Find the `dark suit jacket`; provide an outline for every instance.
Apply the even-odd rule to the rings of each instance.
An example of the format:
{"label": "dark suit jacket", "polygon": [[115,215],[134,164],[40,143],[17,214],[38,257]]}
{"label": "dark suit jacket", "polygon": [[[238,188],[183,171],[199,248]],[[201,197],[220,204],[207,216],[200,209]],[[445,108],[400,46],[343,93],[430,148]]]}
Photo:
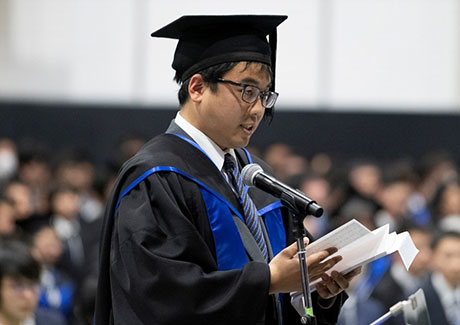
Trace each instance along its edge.
{"label": "dark suit jacket", "polygon": [[441,303],[440,297],[435,289],[432,284],[431,275],[428,280],[423,284],[422,289],[423,289],[428,310],[430,317],[431,324],[435,325],[436,324],[446,324],[446,325],[450,324],[448,320],[444,309]]}

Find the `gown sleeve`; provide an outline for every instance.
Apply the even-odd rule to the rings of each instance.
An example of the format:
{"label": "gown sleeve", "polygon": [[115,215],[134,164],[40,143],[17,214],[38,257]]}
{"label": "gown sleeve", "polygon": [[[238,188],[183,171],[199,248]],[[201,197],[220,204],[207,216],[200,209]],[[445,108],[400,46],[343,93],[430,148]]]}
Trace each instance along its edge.
{"label": "gown sleeve", "polygon": [[256,324],[263,320],[266,307],[270,281],[268,264],[257,262],[249,262],[240,270],[218,271],[212,237],[204,204],[197,185],[177,174],[160,172],[152,175],[138,185],[123,197],[115,215],[114,230],[112,234],[110,275],[111,279],[113,320],[115,324]]}

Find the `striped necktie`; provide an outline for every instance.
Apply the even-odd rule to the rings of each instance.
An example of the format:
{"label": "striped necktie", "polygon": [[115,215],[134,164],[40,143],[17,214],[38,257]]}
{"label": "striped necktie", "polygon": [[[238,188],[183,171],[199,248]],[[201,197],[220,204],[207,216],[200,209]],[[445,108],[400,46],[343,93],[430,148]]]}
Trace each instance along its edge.
{"label": "striped necktie", "polygon": [[235,160],[231,154],[225,154],[225,158],[223,168],[224,173],[229,183],[233,188],[239,199],[243,207],[246,223],[250,231],[257,243],[265,260],[268,261],[268,255],[267,246],[263,235],[261,226],[259,222],[259,215],[255,206],[248,194],[248,187],[244,185],[241,177],[240,176],[239,170]]}

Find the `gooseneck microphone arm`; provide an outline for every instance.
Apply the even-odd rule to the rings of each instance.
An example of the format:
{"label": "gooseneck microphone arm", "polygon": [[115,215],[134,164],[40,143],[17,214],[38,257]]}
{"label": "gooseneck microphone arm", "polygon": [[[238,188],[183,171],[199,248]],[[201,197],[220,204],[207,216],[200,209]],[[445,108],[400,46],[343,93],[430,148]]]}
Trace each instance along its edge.
{"label": "gooseneck microphone arm", "polygon": [[300,191],[295,190],[272,177],[264,173],[262,168],[256,164],[248,164],[241,170],[241,176],[245,185],[250,186],[254,186],[279,198],[286,207],[292,211],[293,233],[297,241],[298,255],[301,275],[303,300],[303,312],[300,319],[302,324],[315,325],[317,324],[313,311],[306,258],[306,252],[304,240],[306,233],[303,223],[304,218],[308,215],[312,215],[319,218],[323,212],[322,208]]}

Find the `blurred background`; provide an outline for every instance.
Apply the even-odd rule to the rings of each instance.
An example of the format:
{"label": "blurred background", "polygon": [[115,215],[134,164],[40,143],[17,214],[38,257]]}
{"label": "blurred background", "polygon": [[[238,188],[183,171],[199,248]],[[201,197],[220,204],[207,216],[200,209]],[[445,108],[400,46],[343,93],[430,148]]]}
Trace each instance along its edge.
{"label": "blurred background", "polygon": [[[397,257],[382,260],[368,269],[350,291],[351,298],[341,317],[341,324],[367,324],[385,312],[391,304],[410,295],[433,274],[449,273],[453,283],[460,283],[460,269],[443,270],[446,261],[435,263],[437,245],[429,245],[438,232],[460,232],[460,187],[458,179],[460,150],[460,0],[362,0],[220,1],[74,0],[0,0],[0,238],[24,237],[43,269],[37,310],[50,310],[66,324],[90,324],[97,267],[97,246],[102,212],[113,181],[122,163],[134,154],[145,141],[164,131],[178,110],[177,95],[178,86],[173,82],[172,58],[176,40],[150,38],[150,33],[185,14],[285,14],[290,17],[278,29],[277,90],[280,94],[273,123],[263,123],[248,148],[269,162],[278,178],[303,191],[323,205],[326,211],[324,218],[306,221],[313,236],[320,236],[355,217],[371,229],[388,222],[395,231],[409,231],[421,252],[410,273],[400,273],[401,265]],[[388,276],[400,288],[386,293]]]}

